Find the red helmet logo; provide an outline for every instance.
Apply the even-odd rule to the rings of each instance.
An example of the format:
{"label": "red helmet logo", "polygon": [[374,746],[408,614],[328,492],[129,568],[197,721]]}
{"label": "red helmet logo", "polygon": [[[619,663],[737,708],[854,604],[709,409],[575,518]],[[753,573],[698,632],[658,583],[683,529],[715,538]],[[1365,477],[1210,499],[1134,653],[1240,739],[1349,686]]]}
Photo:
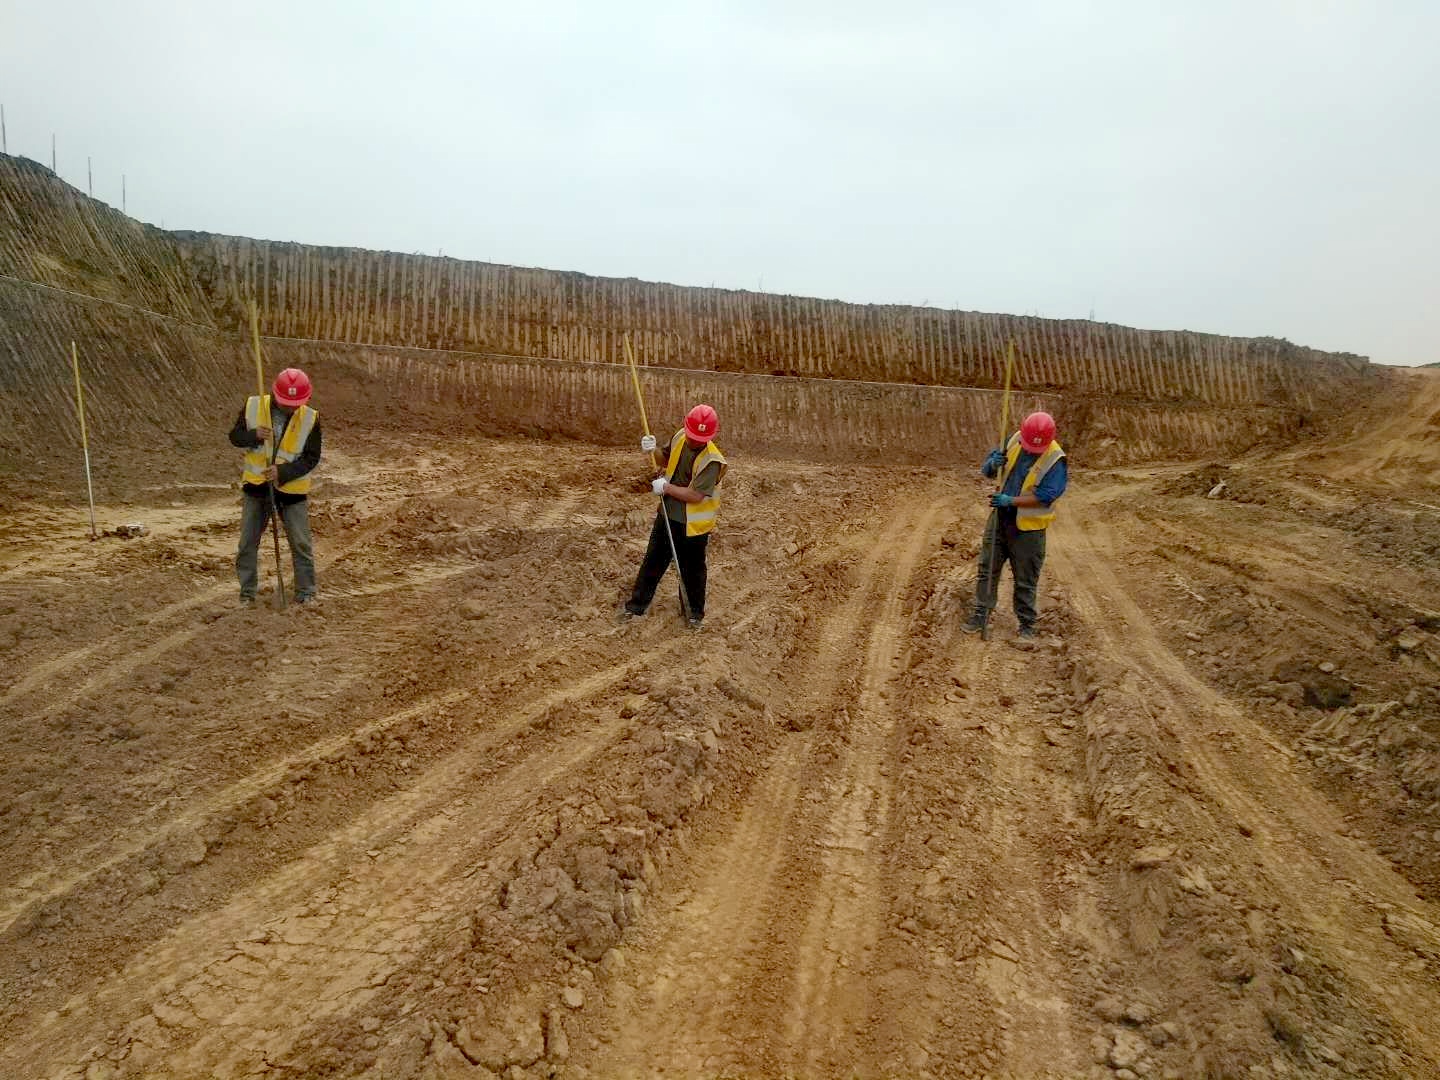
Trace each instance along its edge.
{"label": "red helmet logo", "polygon": [[718,432],[719,423],[716,411],[710,405],[700,404],[692,408],[685,418],[685,430],[688,437],[697,442],[710,442]]}
{"label": "red helmet logo", "polygon": [[1027,416],[1022,423],[1020,429],[1020,440],[1023,448],[1028,452],[1038,454],[1046,451],[1054,439],[1056,427],[1053,417],[1048,412],[1038,411]]}
{"label": "red helmet logo", "polygon": [[281,404],[294,407],[306,404],[311,397],[312,389],[310,379],[301,369],[287,368],[276,376],[272,389],[275,400]]}

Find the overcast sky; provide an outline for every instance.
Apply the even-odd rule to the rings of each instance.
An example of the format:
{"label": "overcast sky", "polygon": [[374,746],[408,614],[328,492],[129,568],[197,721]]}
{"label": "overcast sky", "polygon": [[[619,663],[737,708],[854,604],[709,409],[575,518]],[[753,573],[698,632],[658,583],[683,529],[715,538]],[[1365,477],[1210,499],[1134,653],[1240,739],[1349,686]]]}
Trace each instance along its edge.
{"label": "overcast sky", "polygon": [[545,0],[207,3],[0,0],[0,89],[10,150],[48,163],[54,131],[61,175],[83,190],[90,155],[96,196],[119,206],[124,172],[130,213],[157,224],[274,239],[414,251],[597,274],[838,298],[1096,319],[1144,327],[1274,336],[1396,364],[1440,361],[1440,1],[1186,3],[628,2],[550,3]]}

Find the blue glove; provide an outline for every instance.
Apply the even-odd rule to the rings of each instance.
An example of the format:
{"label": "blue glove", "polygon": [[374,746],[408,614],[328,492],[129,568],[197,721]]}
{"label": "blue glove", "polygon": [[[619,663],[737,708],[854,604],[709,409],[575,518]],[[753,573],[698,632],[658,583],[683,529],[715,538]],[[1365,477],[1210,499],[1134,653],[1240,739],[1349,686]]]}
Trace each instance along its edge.
{"label": "blue glove", "polygon": [[984,462],[984,470],[987,475],[994,475],[1005,465],[1005,455],[1000,449],[992,449]]}
{"label": "blue glove", "polygon": [[991,496],[990,505],[995,508],[1008,508],[1013,506],[1014,500],[1013,496],[1001,493],[997,493]]}

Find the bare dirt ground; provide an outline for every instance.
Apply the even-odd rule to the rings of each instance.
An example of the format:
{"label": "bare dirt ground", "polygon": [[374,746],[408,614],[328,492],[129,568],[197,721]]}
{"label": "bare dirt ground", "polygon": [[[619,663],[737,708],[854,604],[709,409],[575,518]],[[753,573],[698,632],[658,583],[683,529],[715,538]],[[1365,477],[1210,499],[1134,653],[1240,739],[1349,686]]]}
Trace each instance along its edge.
{"label": "bare dirt ground", "polygon": [[149,536],[88,542],[83,507],[12,496],[0,529],[0,1074],[17,1077],[955,1076],[1440,1077],[1440,380],[1415,377],[1401,406],[1294,450],[1229,462],[1073,472],[1042,580],[1042,642],[1018,643],[1008,612],[988,644],[963,634],[985,501],[971,462],[892,470],[736,458],[712,555],[710,616],[702,633],[683,632],[668,588],[645,620],[616,622],[654,511],[639,453],[584,445],[328,430],[323,484],[312,502],[323,603],[314,611],[238,608],[231,566],[238,506],[229,484],[174,486],[134,469],[100,524],[145,521]]}

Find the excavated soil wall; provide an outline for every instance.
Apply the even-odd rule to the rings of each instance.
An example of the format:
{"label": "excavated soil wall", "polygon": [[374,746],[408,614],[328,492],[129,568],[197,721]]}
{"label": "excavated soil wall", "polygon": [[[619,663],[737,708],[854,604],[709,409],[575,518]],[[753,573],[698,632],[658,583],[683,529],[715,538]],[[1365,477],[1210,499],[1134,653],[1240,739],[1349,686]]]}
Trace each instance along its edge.
{"label": "excavated soil wall", "polygon": [[[994,390],[764,376],[682,369],[645,368],[640,373],[651,425],[664,434],[696,399],[714,403],[734,445],[749,450],[830,460],[931,464],[970,452],[995,439],[1001,394]],[[460,413],[488,430],[624,442],[640,429],[629,369],[621,365],[458,354],[410,349],[327,345],[280,341],[267,347],[276,362],[302,364],[368,398],[379,396],[385,413],[398,423],[436,423]],[[1043,406],[1053,412],[1072,446],[1091,464],[1165,456],[1179,447],[1243,448],[1263,436],[1284,434],[1294,421],[1280,409],[1171,408],[1033,392],[1011,403],[1016,411]]]}
{"label": "excavated soil wall", "polygon": [[1178,331],[1150,331],[1080,320],[1056,320],[915,307],[860,305],[804,297],[687,287],[414,255],[312,246],[179,232],[174,237],[225,325],[240,326],[248,297],[261,298],[264,332],[285,337],[623,363],[623,335],[630,334],[641,361],[663,366],[823,378],[981,387],[1001,385],[1006,343],[1015,340],[1024,386],[1159,402],[1192,402],[1220,406],[1284,406],[1308,413],[1332,406],[1335,388],[1351,388],[1369,365],[1359,356],[1318,352],[1273,339],[1245,339]]}
{"label": "excavated soil wall", "polygon": [[200,324],[216,325],[211,307],[170,233],[139,222],[71,187],[46,168],[27,159],[0,155],[0,278],[9,277],[115,301]]}
{"label": "excavated soil wall", "polygon": [[225,411],[239,408],[235,397],[254,391],[254,368],[239,339],[204,326],[163,317],[125,305],[0,278],[0,398],[8,403],[0,412],[0,470],[73,466],[79,439],[70,343],[76,342],[85,387],[87,424],[94,454],[102,457],[114,452],[149,453],[179,474],[184,465],[173,460],[176,453],[200,449]]}
{"label": "excavated soil wall", "polygon": [[96,458],[191,455],[179,472],[230,475],[222,428],[255,383],[246,334],[246,301],[259,300],[268,367],[304,366],[320,379],[320,404],[332,422],[393,423],[600,440],[633,438],[638,424],[621,343],[633,337],[654,424],[664,430],[698,397],[720,408],[731,448],[832,459],[923,463],[976,455],[993,441],[1004,352],[1013,337],[1018,355],[1016,412],[1042,405],[1056,414],[1072,457],[1090,464],[1236,453],[1270,439],[1285,438],[1373,395],[1383,379],[1363,358],[1305,350],[1282,342],[931,309],[853,305],[834,301],[665,285],[410,255],[314,247],[154,229],[81,194],[32,161],[0,156],[0,396],[13,406],[0,412],[0,472],[30,472],[73,486],[77,442],[69,342],[78,345]]}
{"label": "excavated soil wall", "polygon": [[[108,490],[104,465],[111,459],[153,454],[159,468],[185,472],[176,455],[189,455],[191,480],[223,481],[234,470],[222,432],[253,385],[253,364],[239,336],[110,302],[0,279],[0,354],[11,357],[0,372],[0,393],[25,404],[0,416],[0,442],[12,469],[57,473],[77,482],[70,341],[79,343],[96,477],[102,492]],[[266,339],[267,367],[304,366],[322,389],[317,403],[331,421],[624,442],[640,429],[629,369],[620,365]],[[999,393],[993,390],[766,376],[681,369],[645,368],[641,374],[651,424],[664,434],[695,399],[713,402],[725,419],[729,444],[738,449],[821,459],[924,464],[965,454],[994,439]],[[1236,450],[1294,427],[1293,415],[1276,408],[1209,410],[1030,392],[1014,402],[1016,410],[1043,406],[1055,413],[1074,452],[1092,464],[1174,454],[1177,448]]]}

